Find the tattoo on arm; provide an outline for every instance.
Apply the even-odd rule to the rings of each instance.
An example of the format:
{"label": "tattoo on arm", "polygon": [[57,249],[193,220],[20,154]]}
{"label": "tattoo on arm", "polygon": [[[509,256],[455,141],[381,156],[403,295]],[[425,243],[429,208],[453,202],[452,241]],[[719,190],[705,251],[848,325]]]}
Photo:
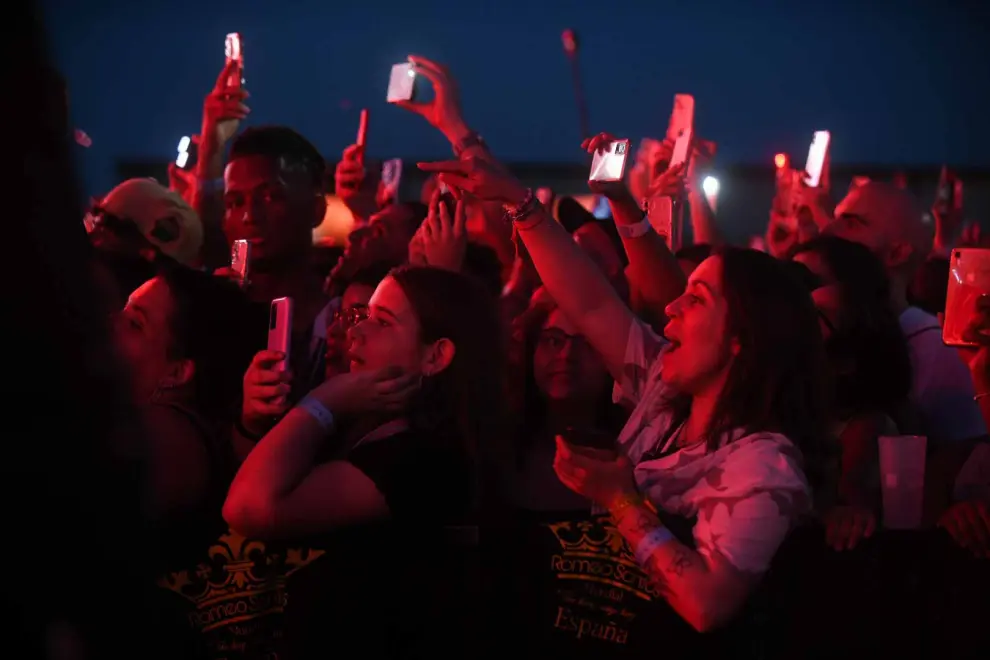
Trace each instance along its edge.
{"label": "tattoo on arm", "polygon": [[628,525],[629,523],[630,532],[634,534],[641,535],[647,534],[657,527],[658,523],[657,519],[652,515],[641,509],[637,509],[630,513]]}
{"label": "tattoo on arm", "polygon": [[692,567],[693,561],[688,551],[680,547],[674,548],[674,554],[666,570],[666,573],[675,576],[679,578],[683,576],[688,569]]}

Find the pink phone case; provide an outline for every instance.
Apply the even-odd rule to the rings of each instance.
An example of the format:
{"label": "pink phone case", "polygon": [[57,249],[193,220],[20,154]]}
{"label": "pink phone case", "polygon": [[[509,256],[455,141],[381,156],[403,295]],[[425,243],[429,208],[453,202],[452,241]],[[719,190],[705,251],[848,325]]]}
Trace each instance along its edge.
{"label": "pink phone case", "polygon": [[292,333],[293,303],[292,299],[286,297],[273,300],[271,304],[268,343],[267,347],[269,351],[277,351],[282,353],[287,357],[278,365],[277,370],[286,371],[291,358],[290,354]]}

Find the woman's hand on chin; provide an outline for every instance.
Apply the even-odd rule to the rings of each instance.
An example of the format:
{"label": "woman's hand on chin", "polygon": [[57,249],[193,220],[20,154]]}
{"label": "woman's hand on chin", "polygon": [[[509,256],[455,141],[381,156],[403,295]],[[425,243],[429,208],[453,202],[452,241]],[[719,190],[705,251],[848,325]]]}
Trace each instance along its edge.
{"label": "woman's hand on chin", "polygon": [[332,377],[315,389],[310,395],[317,399],[336,415],[352,415],[373,412],[397,412],[402,410],[410,397],[419,387],[421,379],[419,374],[403,372],[400,367],[389,367],[382,369],[373,369],[353,371]]}

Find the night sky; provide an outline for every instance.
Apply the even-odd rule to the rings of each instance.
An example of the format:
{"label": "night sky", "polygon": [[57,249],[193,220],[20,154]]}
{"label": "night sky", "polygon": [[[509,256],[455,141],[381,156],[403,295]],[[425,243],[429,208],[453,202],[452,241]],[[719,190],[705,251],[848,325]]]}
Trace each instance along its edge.
{"label": "night sky", "polygon": [[674,92],[694,93],[698,134],[718,141],[720,163],[768,162],[778,150],[804,156],[813,130],[832,130],[834,163],[990,166],[990,3],[907,1],[880,4],[759,1],[658,2],[505,0],[473,4],[463,0],[346,3],[308,0],[219,2],[181,0],[136,2],[51,0],[45,3],[53,54],[69,82],[73,121],[93,138],[92,148],[78,151],[88,193],[106,190],[116,182],[116,158],[170,159],[180,136],[198,131],[202,101],[222,67],[224,34],[242,32],[253,124],[277,123],[295,126],[332,159],[355,138],[360,107],[372,108],[369,148],[373,156],[424,158],[448,153],[443,139],[421,120],[383,102],[390,66],[412,51],[448,64],[460,82],[466,117],[506,160],[577,161],[580,137],[570,72],[561,47],[560,32],[568,26],[578,30],[592,128],[635,138],[664,134]]}

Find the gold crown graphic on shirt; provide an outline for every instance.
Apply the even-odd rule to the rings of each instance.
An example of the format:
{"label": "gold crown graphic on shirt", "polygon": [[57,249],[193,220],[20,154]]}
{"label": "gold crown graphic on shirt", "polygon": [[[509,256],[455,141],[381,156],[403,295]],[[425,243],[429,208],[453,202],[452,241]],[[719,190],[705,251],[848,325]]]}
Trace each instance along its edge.
{"label": "gold crown graphic on shirt", "polygon": [[578,521],[568,521],[548,525],[565,553],[581,553],[601,555],[616,559],[622,559],[631,558],[632,554],[628,544],[615,527],[610,522]]}
{"label": "gold crown graphic on shirt", "polygon": [[260,541],[247,538],[233,531],[227,531],[208,550],[208,561],[201,563],[193,570],[184,570],[168,574],[158,580],[158,586],[172,591],[195,604],[197,613],[190,615],[191,624],[205,631],[228,624],[282,611],[284,607],[284,589],[288,577],[325,554],[322,550],[271,547]]}

